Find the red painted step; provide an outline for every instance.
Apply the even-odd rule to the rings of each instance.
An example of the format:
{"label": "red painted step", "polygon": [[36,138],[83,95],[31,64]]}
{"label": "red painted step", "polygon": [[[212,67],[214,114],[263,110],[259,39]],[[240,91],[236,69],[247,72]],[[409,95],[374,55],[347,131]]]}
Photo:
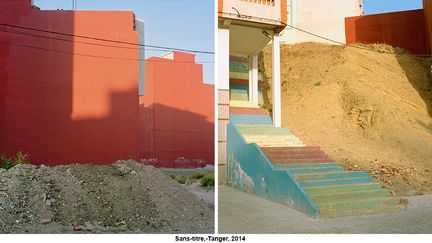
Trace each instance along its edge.
{"label": "red painted step", "polygon": [[293,152],[314,151],[322,151],[320,147],[318,146],[308,146],[304,147],[261,147],[261,148],[265,153],[270,152],[268,153],[279,152],[284,152],[288,153]]}
{"label": "red painted step", "polygon": [[313,155],[311,156],[320,155],[327,155],[324,151],[318,150],[313,150],[311,151],[288,151],[290,152],[282,151],[265,151],[265,154],[269,156],[275,157],[289,155]]}
{"label": "red painted step", "polygon": [[[234,86],[249,87],[249,80],[247,79],[238,79],[230,78],[230,83],[229,81],[230,86]],[[262,90],[262,87],[264,83],[263,80],[260,79],[258,82],[259,90]]]}
{"label": "red painted step", "polygon": [[271,155],[267,155],[268,158],[272,160],[291,159],[330,159],[330,157],[328,155],[324,154],[317,154],[313,155],[307,154],[294,155],[290,154],[284,154],[286,155],[281,155],[275,156]]}
{"label": "red painted step", "polygon": [[274,160],[269,160],[274,164],[301,164],[306,163],[304,164],[311,163],[327,163],[334,162],[334,160],[328,159],[279,159],[272,159]]}
{"label": "red painted step", "polygon": [[268,113],[264,110],[260,108],[250,108],[234,107],[230,107],[230,114],[242,114],[259,115],[268,115]]}

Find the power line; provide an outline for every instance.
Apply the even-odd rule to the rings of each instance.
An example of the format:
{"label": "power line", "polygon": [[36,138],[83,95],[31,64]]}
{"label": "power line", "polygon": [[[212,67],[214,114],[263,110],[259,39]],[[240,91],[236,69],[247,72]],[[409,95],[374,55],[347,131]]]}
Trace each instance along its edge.
{"label": "power line", "polygon": [[[325,37],[318,34],[313,33],[309,31],[305,30],[299,28],[289,24],[282,21],[266,18],[257,17],[246,15],[236,14],[225,12],[217,12],[223,14],[232,15],[249,18],[251,19],[264,20],[268,21],[277,22],[285,25],[296,30],[325,40],[341,45],[348,47],[371,51],[376,52],[378,52],[378,51],[369,48],[356,45],[348,45],[345,43],[331,39],[332,38]],[[427,54],[426,55],[422,54],[418,55],[414,55],[416,56],[423,57],[431,57],[431,55]],[[390,53],[388,52],[383,51],[378,53]]]}
{"label": "power line", "polygon": [[[7,43],[9,42],[0,41],[0,44],[4,44],[9,45],[25,48],[34,49],[44,51],[55,52],[53,53],[67,54],[81,56],[95,58],[107,59],[118,60],[139,61],[161,62],[166,62],[162,60],[159,61],[157,60],[151,60],[147,59],[147,60],[143,59],[123,58],[115,57],[111,57],[95,55],[88,54],[78,53],[67,51],[59,50],[55,50],[47,48],[40,47],[28,45],[21,44]],[[176,63],[189,63],[198,64],[215,63],[212,61],[190,62],[178,61],[176,61]],[[169,60],[171,59],[166,59]]]}
{"label": "power line", "polygon": [[168,50],[156,49],[145,48],[128,47],[116,46],[112,45],[102,44],[87,42],[80,41],[70,40],[59,38],[46,36],[28,33],[19,31],[11,30],[0,29],[0,32],[5,32],[9,33],[22,35],[40,38],[50,39],[55,40],[67,42],[84,44],[98,46],[106,47],[110,47],[124,49],[143,50],[154,51],[158,51],[165,52]]}
{"label": "power line", "polygon": [[[377,52],[379,51],[373,49],[361,46],[355,45],[348,45],[345,43],[334,40],[305,30],[298,28],[289,24],[285,23],[281,21],[281,22],[291,28],[295,29],[295,30],[303,32],[316,37],[332,42],[346,47],[350,47],[370,51]],[[432,55],[426,54],[427,55],[421,54],[417,55],[414,56],[424,57],[429,57]],[[378,52],[380,53],[381,53],[394,54],[389,52],[384,51]]]}
{"label": "power line", "polygon": [[123,41],[109,39],[105,39],[96,37],[77,35],[67,33],[52,31],[45,30],[33,28],[22,26],[0,23],[0,26],[4,26],[14,28],[23,29],[32,31],[36,31],[46,33],[60,35],[71,37],[75,37],[79,38],[95,40],[97,41],[110,42],[120,44],[130,45],[135,46],[146,47],[162,49],[170,50],[187,52],[203,54],[214,54],[214,52],[197,50],[184,49],[180,48],[175,48],[163,46],[150,45],[146,45],[142,44]]}

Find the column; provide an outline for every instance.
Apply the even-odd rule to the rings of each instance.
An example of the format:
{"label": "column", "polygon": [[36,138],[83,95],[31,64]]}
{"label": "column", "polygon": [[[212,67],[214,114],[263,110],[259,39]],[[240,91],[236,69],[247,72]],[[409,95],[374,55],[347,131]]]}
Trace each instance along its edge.
{"label": "column", "polygon": [[252,100],[251,98],[252,103],[258,105],[259,99],[259,95],[258,84],[259,80],[258,71],[258,55],[253,55],[252,58]]}
{"label": "column", "polygon": [[274,126],[279,127],[281,127],[281,93],[280,88],[281,90],[280,73],[280,49],[279,38],[281,38],[277,35],[274,35],[272,41],[272,49],[273,47],[272,55],[272,99],[273,107],[272,111],[273,115],[273,120]]}
{"label": "column", "polygon": [[217,76],[216,82],[218,82],[218,150],[218,163],[219,179],[219,183],[225,183],[226,167],[226,152],[227,136],[227,132],[226,128],[229,121],[229,33],[229,29],[218,29],[218,42],[217,65]]}

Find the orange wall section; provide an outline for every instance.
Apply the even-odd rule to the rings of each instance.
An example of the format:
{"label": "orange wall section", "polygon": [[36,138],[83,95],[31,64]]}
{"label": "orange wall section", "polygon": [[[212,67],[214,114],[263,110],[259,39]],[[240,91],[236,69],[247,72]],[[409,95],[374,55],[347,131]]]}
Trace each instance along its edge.
{"label": "orange wall section", "polygon": [[427,55],[429,52],[429,45],[425,31],[425,15],[423,10],[413,10],[411,11],[407,11],[390,13],[350,17],[345,19],[346,37],[347,44],[358,43],[363,43],[367,44],[376,43],[383,43],[406,49],[412,53],[418,55]]}
{"label": "orange wall section", "polygon": [[159,167],[203,167],[208,164],[214,165],[214,85],[203,83],[203,69],[202,64],[195,64],[195,55],[177,52],[173,52],[175,59],[169,59],[153,57],[145,60],[145,79],[144,96],[140,96],[140,128],[141,146],[140,155],[143,162]]}
{"label": "orange wall section", "polygon": [[[31,162],[37,164],[55,165],[73,163],[111,163],[120,159],[138,158],[139,150],[139,135],[138,131],[139,117],[138,78],[138,50],[84,44],[79,42],[102,43],[97,41],[81,39],[76,37],[53,36],[69,40],[64,41],[0,32],[0,153],[11,155],[20,150],[30,154]],[[32,10],[29,6],[30,0],[8,1],[0,1],[0,23],[5,23],[59,32],[137,43],[137,34],[133,29],[134,21],[133,12],[95,11],[48,11]],[[34,34],[49,36],[53,35],[29,31]]]}

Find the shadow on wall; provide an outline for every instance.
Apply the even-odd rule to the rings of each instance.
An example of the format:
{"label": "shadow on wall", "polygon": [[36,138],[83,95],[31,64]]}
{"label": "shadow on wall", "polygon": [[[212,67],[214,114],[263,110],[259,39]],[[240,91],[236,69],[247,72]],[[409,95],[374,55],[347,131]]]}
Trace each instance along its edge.
{"label": "shadow on wall", "polygon": [[208,121],[205,116],[187,111],[174,108],[159,104],[154,104],[149,107],[145,107],[142,103],[140,109],[140,131],[141,143],[140,156],[143,163],[154,165],[155,167],[174,168],[196,168],[214,164],[214,123]]}
{"label": "shadow on wall", "polygon": [[[97,56],[135,59],[139,56],[136,50],[131,50],[78,43],[74,37],[57,36],[34,31],[20,31],[28,34],[20,34],[0,31],[0,151],[12,156],[18,149],[28,153],[33,164],[55,165],[73,163],[110,163],[119,159],[138,158],[139,145],[138,126],[138,63],[134,61],[84,56],[80,54]],[[133,42],[137,42],[137,35],[133,30],[133,12],[55,11],[31,10],[30,0],[0,1],[0,22],[45,30]],[[46,36],[52,38],[30,37],[28,33]],[[12,28],[0,27],[2,30],[17,31]],[[55,40],[51,37],[66,39],[67,41]]]}

